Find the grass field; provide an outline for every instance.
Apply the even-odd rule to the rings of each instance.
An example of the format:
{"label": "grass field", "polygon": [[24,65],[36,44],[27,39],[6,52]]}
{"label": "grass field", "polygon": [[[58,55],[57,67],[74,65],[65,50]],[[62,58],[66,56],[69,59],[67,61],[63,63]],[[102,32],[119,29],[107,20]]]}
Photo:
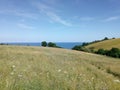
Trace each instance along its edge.
{"label": "grass field", "polygon": [[97,43],[91,44],[85,47],[89,48],[94,47],[95,50],[97,50],[101,48],[108,50],[109,50],[113,47],[118,48],[120,49],[120,38],[116,38],[118,39],[113,39],[102,41]]}
{"label": "grass field", "polygon": [[97,55],[88,53],[69,50],[53,48],[36,47],[18,46],[0,46],[0,90],[120,90],[120,59],[116,59],[104,56]]}

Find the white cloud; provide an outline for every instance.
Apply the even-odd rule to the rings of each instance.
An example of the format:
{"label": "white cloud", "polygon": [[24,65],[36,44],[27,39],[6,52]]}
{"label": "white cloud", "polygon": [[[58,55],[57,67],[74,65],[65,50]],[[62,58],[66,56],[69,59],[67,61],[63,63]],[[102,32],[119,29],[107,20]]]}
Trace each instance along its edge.
{"label": "white cloud", "polygon": [[4,10],[0,10],[0,14],[7,14],[21,17],[33,19],[37,19],[37,14],[28,12],[22,10],[12,9],[8,9],[6,10],[5,8]]}
{"label": "white cloud", "polygon": [[68,22],[67,21],[62,19],[59,15],[54,12],[55,10],[51,7],[45,4],[41,3],[37,3],[34,5],[38,7],[37,8],[41,11],[40,12],[45,14],[47,16],[53,21],[64,25],[67,26],[72,26],[72,24]]}
{"label": "white cloud", "polygon": [[113,21],[116,20],[120,19],[120,17],[118,16],[112,16],[114,17],[109,17],[103,20],[105,22]]}
{"label": "white cloud", "polygon": [[20,28],[25,29],[34,29],[34,27],[21,23],[19,23],[16,25]]}
{"label": "white cloud", "polygon": [[37,19],[37,15],[32,13],[22,12],[15,12],[16,15],[19,16],[32,19]]}
{"label": "white cloud", "polygon": [[56,14],[52,12],[46,12],[46,15],[52,19],[54,21],[62,24],[66,26],[72,26],[72,24],[62,19],[60,18],[62,17],[60,17]]}

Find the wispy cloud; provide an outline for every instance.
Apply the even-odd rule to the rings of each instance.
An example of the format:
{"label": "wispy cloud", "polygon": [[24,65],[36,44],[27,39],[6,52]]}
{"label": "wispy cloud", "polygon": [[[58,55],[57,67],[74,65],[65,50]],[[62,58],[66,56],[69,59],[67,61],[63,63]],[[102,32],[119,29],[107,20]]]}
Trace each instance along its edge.
{"label": "wispy cloud", "polygon": [[120,19],[120,17],[118,16],[112,16],[114,17],[109,17],[103,20],[105,22],[113,21],[118,20]]}
{"label": "wispy cloud", "polygon": [[95,19],[96,18],[90,17],[81,17],[80,20],[85,21],[91,21]]}
{"label": "wispy cloud", "polygon": [[30,13],[26,12],[13,12],[18,16],[19,16],[32,19],[37,19],[37,14]]}
{"label": "wispy cloud", "polygon": [[28,12],[26,11],[14,9],[6,9],[8,10],[3,9],[5,10],[0,10],[0,14],[7,14],[21,17],[33,19],[37,19],[37,14]]}
{"label": "wispy cloud", "polygon": [[19,23],[16,25],[20,28],[25,29],[34,29],[34,27],[21,23]]}
{"label": "wispy cloud", "polygon": [[46,15],[52,19],[54,21],[62,24],[66,26],[72,26],[72,24],[64,20],[59,16],[56,14],[52,12],[46,12]]}
{"label": "wispy cloud", "polygon": [[56,11],[51,7],[45,4],[41,3],[37,3],[34,5],[38,7],[36,8],[39,9],[41,13],[42,13],[46,15],[48,17],[53,21],[61,24],[67,26],[72,26],[72,24],[71,23],[66,21],[67,20],[62,19],[62,17],[60,17],[57,13],[53,12]]}

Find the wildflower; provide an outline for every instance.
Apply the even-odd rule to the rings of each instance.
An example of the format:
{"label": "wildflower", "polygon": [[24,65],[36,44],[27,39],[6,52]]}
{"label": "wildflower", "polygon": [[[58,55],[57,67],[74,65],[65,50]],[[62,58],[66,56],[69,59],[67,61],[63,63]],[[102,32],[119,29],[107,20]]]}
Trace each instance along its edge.
{"label": "wildflower", "polygon": [[12,68],[15,68],[15,65],[12,65]]}
{"label": "wildflower", "polygon": [[61,72],[61,69],[59,69],[58,72]]}
{"label": "wildflower", "polygon": [[80,78],[82,75],[83,74],[79,74]]}
{"label": "wildflower", "polygon": [[21,78],[22,76],[22,74],[20,74],[17,76]]}
{"label": "wildflower", "polygon": [[12,75],[14,75],[14,72],[9,73]]}
{"label": "wildflower", "polygon": [[67,71],[64,71],[65,74],[67,74]]}
{"label": "wildflower", "polygon": [[92,77],[92,80],[94,80],[94,77]]}
{"label": "wildflower", "polygon": [[114,82],[120,83],[120,80],[114,80]]}
{"label": "wildflower", "polygon": [[41,75],[42,75],[42,72],[38,73]]}

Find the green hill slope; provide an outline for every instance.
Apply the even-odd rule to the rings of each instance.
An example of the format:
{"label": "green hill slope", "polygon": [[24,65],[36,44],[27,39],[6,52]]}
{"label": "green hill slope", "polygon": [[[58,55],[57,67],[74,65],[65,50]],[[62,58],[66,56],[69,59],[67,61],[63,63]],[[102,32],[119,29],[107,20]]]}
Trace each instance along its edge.
{"label": "green hill slope", "polygon": [[99,42],[92,44],[91,44],[85,47],[89,48],[94,47],[95,50],[97,50],[101,48],[109,50],[109,49],[114,48],[112,47],[119,48],[120,50],[120,38],[116,39],[112,39]]}
{"label": "green hill slope", "polygon": [[120,59],[116,59],[104,56],[97,55],[88,53],[69,50],[52,48],[35,47],[5,46],[0,46],[0,90],[120,90]]}

